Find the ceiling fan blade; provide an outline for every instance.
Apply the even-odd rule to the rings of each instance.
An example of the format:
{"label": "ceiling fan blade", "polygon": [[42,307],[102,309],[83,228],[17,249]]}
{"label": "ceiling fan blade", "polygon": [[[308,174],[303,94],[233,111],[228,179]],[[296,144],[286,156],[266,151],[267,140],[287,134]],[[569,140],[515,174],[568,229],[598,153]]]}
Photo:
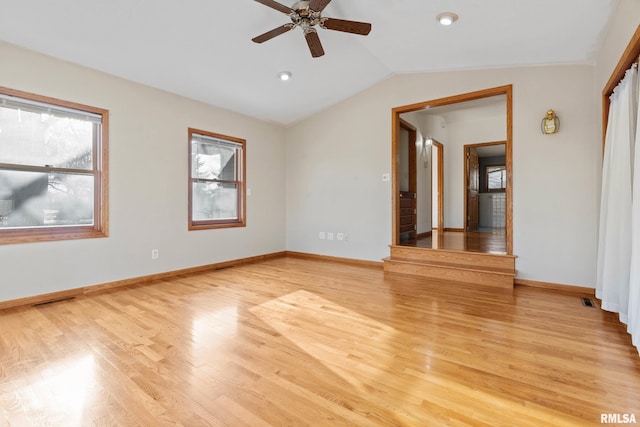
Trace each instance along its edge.
{"label": "ceiling fan blade", "polygon": [[322,28],[350,33],[362,35],[368,35],[371,30],[371,24],[362,22],[344,20],[340,19],[326,18],[321,24]]}
{"label": "ceiling fan blade", "polygon": [[285,25],[278,27],[258,36],[255,37],[251,40],[256,43],[262,43],[271,39],[279,35],[291,30],[294,26],[291,24],[285,24]]}
{"label": "ceiling fan blade", "polygon": [[313,58],[319,57],[324,55],[324,51],[321,43],[317,33],[314,29],[310,29],[305,32],[305,38],[312,56]]}
{"label": "ceiling fan blade", "polygon": [[255,0],[255,1],[264,5],[272,8],[281,12],[285,14],[289,14],[293,12],[293,9],[290,8],[273,0]]}
{"label": "ceiling fan blade", "polygon": [[312,11],[319,12],[323,11],[332,0],[311,0],[309,7]]}

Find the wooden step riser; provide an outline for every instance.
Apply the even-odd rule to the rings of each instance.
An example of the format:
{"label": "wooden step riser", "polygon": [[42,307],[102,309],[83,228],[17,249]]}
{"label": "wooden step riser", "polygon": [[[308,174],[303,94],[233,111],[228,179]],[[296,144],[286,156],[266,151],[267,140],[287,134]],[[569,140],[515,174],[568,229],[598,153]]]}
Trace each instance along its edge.
{"label": "wooden step riser", "polygon": [[384,272],[410,275],[441,280],[446,280],[493,287],[504,289],[513,289],[514,275],[495,272],[478,271],[461,268],[455,268],[409,262],[395,261],[391,259],[384,260]]}
{"label": "wooden step riser", "polygon": [[468,267],[472,267],[476,266],[515,271],[515,257],[508,255],[497,255],[481,253],[451,251],[434,249],[395,246],[391,246],[391,259],[398,259],[423,263],[435,262],[440,263],[444,263]]}

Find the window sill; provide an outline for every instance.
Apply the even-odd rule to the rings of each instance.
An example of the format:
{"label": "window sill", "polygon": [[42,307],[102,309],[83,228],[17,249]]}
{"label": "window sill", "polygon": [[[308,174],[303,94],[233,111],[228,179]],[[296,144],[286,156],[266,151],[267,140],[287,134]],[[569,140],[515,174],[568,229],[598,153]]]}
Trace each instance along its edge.
{"label": "window sill", "polygon": [[101,230],[96,230],[92,228],[81,227],[75,228],[71,227],[67,228],[27,229],[11,230],[0,230],[0,245],[50,241],[67,240],[78,240],[83,239],[108,237],[108,233]]}
{"label": "window sill", "polygon": [[189,224],[189,231],[201,230],[212,229],[229,228],[240,227],[246,227],[246,221],[238,221],[236,222],[231,222],[209,223],[193,223]]}

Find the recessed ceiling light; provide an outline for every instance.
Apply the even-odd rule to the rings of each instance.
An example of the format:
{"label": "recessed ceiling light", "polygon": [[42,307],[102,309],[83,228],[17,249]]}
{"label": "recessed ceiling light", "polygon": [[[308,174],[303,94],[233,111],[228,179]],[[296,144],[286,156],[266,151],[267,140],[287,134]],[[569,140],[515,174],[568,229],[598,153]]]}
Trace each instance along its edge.
{"label": "recessed ceiling light", "polygon": [[283,81],[287,81],[292,77],[292,73],[288,71],[283,71],[279,73],[278,74],[279,79]]}
{"label": "recessed ceiling light", "polygon": [[450,12],[445,12],[438,15],[437,15],[436,19],[440,24],[444,26],[448,26],[452,24],[458,20],[458,15],[454,13]]}

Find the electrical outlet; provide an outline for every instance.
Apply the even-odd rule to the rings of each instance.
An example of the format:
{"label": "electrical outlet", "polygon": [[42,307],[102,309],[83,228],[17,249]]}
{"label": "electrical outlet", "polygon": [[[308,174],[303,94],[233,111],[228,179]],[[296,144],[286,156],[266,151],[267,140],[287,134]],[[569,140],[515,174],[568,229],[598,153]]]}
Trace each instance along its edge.
{"label": "electrical outlet", "polygon": [[341,241],[344,240],[344,233],[337,233],[336,236],[337,240]]}
{"label": "electrical outlet", "polygon": [[326,236],[324,231],[323,233],[322,231],[318,233],[318,238],[321,240],[325,240]]}
{"label": "electrical outlet", "polygon": [[327,235],[327,240],[334,240],[334,233],[332,232],[328,232]]}
{"label": "electrical outlet", "polygon": [[154,259],[158,259],[159,257],[159,250],[157,249],[152,249],[151,254],[151,258]]}

